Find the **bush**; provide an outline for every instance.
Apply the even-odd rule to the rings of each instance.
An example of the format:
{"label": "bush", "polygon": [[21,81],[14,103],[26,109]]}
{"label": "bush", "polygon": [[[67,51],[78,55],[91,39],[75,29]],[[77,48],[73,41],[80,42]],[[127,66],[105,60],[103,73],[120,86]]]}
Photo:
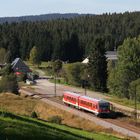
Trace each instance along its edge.
{"label": "bush", "polygon": [[12,72],[13,74],[13,70],[11,64],[7,64],[5,67],[0,70],[0,74],[4,76],[7,75],[11,74]]}
{"label": "bush", "polygon": [[31,117],[34,118],[38,118],[38,116],[36,112],[34,110],[31,114]]}
{"label": "bush", "polygon": [[27,75],[26,74],[22,74],[17,76],[17,81],[20,82],[24,81],[25,82],[27,78]]}
{"label": "bush", "polygon": [[53,116],[49,118],[48,117],[48,121],[53,123],[60,124],[61,124],[62,120],[63,119],[59,116]]}
{"label": "bush", "polygon": [[63,72],[64,70],[63,74],[65,74],[63,76],[66,80],[68,83],[69,84],[73,85],[78,86],[82,85],[82,72],[84,68],[84,65],[78,62],[76,63],[68,64],[63,67]]}
{"label": "bush", "polygon": [[1,80],[0,81],[0,92],[11,92],[17,94],[18,94],[18,84],[16,78],[16,76],[12,73],[9,75],[7,75],[3,76]]}

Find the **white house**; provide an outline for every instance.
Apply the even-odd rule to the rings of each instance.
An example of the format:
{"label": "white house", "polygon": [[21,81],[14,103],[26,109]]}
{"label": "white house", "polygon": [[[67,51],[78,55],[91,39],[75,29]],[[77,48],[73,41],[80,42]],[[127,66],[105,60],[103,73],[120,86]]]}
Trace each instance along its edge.
{"label": "white house", "polygon": [[[117,52],[115,51],[107,51],[106,54],[107,60],[117,60],[118,59],[117,56]],[[82,61],[82,63],[87,64],[89,61],[88,57],[86,58]]]}

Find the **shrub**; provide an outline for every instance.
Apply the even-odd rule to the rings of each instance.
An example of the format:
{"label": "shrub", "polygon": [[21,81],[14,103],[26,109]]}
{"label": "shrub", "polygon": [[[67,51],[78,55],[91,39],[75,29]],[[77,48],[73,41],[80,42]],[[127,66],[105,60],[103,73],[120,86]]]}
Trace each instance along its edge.
{"label": "shrub", "polygon": [[31,117],[34,118],[38,118],[38,116],[36,112],[34,110],[31,114]]}
{"label": "shrub", "polygon": [[16,77],[12,72],[11,74],[3,76],[1,80],[0,81],[0,92],[11,92],[17,94],[18,94],[18,84],[16,78]]}
{"label": "shrub", "polygon": [[67,80],[68,84],[75,85],[75,86],[79,86],[83,83],[81,83],[82,79],[82,72],[84,68],[83,64],[82,64],[78,62],[76,63],[68,64],[63,67],[63,72],[64,70],[63,75],[64,73],[63,77]]}
{"label": "shrub", "polygon": [[61,124],[62,120],[63,119],[59,116],[53,116],[49,118],[48,117],[48,121],[53,122],[51,123]]}
{"label": "shrub", "polygon": [[0,74],[4,76],[7,75],[11,74],[12,72],[13,74],[13,70],[11,64],[7,64],[5,67],[0,70]]}
{"label": "shrub", "polygon": [[27,78],[27,75],[26,74],[22,74],[17,76],[17,81],[19,82],[24,81],[25,82]]}

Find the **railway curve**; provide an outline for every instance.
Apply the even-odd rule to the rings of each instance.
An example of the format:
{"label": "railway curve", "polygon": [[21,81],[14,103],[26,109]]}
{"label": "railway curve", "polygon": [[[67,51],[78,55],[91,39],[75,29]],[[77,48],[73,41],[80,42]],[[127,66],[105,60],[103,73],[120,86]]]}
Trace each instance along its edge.
{"label": "railway curve", "polygon": [[64,105],[63,103],[57,100],[52,100],[50,97],[46,96],[34,91],[25,89],[20,89],[20,92],[24,93],[30,96],[34,96],[32,97],[38,98],[42,101],[58,108],[69,112],[73,114],[88,120],[92,121],[98,125],[102,126],[106,128],[111,128],[115,131],[123,134],[127,136],[134,137],[135,137],[139,140],[140,140],[140,129],[135,127],[128,124],[127,125],[117,120],[113,119],[104,119],[98,118],[91,114],[83,112],[79,110],[72,108],[69,107]]}

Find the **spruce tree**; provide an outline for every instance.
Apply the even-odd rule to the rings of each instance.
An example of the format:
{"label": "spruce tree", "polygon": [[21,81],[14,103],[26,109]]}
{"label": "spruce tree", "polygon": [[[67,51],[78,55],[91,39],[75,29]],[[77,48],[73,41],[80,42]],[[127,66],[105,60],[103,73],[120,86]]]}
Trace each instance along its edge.
{"label": "spruce tree", "polygon": [[89,57],[88,69],[89,73],[89,81],[92,88],[97,91],[106,91],[107,87],[106,89],[107,73],[107,63],[106,59],[104,46],[104,42],[102,38],[96,38],[91,44],[91,49]]}
{"label": "spruce tree", "polygon": [[16,75],[15,75],[13,70],[11,64],[9,64],[1,70],[2,77],[0,81],[0,93],[3,92],[11,92],[15,94],[19,94],[18,91],[18,85],[16,77]]}
{"label": "spruce tree", "polygon": [[4,64],[5,62],[6,50],[5,48],[0,48],[0,63]]}

